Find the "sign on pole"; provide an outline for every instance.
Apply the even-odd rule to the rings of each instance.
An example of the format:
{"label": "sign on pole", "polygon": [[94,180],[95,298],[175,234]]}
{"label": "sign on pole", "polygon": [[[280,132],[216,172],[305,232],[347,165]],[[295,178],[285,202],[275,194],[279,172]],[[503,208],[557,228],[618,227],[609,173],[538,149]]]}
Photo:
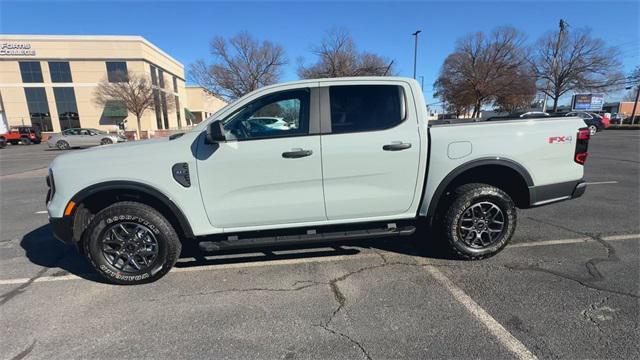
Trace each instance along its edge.
{"label": "sign on pole", "polygon": [[572,99],[572,111],[601,111],[603,107],[604,103],[604,94],[575,94]]}

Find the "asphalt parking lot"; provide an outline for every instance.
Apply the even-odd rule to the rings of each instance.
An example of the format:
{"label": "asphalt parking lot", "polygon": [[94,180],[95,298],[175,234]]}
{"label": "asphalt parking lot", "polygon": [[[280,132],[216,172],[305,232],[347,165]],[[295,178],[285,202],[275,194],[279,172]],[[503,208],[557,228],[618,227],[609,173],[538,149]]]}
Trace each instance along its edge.
{"label": "asphalt parking lot", "polygon": [[585,177],[590,184],[583,198],[519,212],[519,224],[511,245],[492,259],[470,262],[450,259],[439,250],[437,241],[423,229],[410,239],[391,239],[218,254],[209,257],[188,248],[173,271],[156,283],[132,287],[103,284],[80,256],[51,237],[44,206],[46,165],[61,152],[46,149],[46,145],[10,146],[0,151],[0,319],[0,354],[3,359],[132,358],[273,358],[298,359],[481,358],[640,358],[640,256],[640,131],[605,131],[592,138]]}

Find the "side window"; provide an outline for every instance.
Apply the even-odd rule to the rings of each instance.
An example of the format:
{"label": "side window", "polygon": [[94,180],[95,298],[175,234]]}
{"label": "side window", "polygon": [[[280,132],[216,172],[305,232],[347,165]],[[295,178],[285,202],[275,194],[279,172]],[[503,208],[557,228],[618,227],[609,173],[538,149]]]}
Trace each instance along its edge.
{"label": "side window", "polygon": [[392,85],[349,85],[347,86],[332,86],[329,91],[330,95],[331,121],[332,133],[336,134],[388,129],[401,123],[405,117],[405,101],[403,87]]}
{"label": "side window", "polygon": [[84,129],[80,129],[79,132],[80,135],[90,135],[92,134],[88,131],[90,130]]}
{"label": "side window", "polygon": [[309,89],[285,91],[268,95],[252,102],[235,112],[223,121],[225,131],[230,139],[244,140],[266,138],[307,135],[309,130]]}

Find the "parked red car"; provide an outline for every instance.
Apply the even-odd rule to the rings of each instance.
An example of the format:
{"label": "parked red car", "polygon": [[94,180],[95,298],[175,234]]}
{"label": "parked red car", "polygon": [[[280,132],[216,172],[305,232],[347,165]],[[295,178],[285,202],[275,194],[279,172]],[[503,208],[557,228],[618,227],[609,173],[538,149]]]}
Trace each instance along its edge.
{"label": "parked red car", "polygon": [[41,131],[38,127],[26,126],[17,126],[15,127],[11,127],[10,131],[0,135],[4,139],[6,143],[10,143],[14,145],[18,144],[19,142],[26,145],[33,144],[39,144],[42,139]]}

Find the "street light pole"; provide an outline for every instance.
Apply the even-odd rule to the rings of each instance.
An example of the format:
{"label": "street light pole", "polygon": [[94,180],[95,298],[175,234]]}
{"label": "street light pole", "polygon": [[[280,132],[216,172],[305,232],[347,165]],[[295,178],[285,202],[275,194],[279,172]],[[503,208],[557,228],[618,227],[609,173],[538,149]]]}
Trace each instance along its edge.
{"label": "street light pole", "polygon": [[416,79],[416,74],[417,58],[417,54],[418,36],[420,32],[421,34],[421,30],[417,30],[412,34],[415,38],[414,53],[414,61],[413,74],[413,78]]}
{"label": "street light pole", "polygon": [[421,90],[424,91],[424,76],[420,76],[421,82]]}

